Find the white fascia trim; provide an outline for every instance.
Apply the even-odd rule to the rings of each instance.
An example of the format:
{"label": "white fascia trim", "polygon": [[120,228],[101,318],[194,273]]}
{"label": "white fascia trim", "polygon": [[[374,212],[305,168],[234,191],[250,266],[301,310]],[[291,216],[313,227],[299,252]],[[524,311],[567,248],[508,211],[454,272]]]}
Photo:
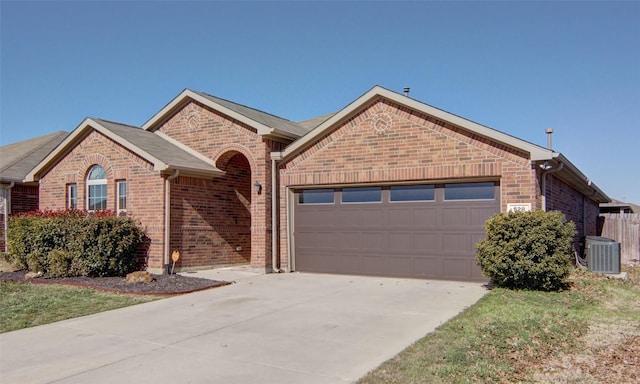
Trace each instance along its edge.
{"label": "white fascia trim", "polygon": [[301,136],[289,133],[276,128],[270,128],[270,133],[267,135],[277,138],[285,139],[290,140],[295,140],[301,137]]}
{"label": "white fascia trim", "polygon": [[243,115],[229,109],[186,88],[181,94],[176,97],[142,126],[143,130],[150,130],[160,121],[169,115],[178,106],[183,103],[186,98],[189,98],[220,112],[234,119],[257,129],[259,135],[265,135],[272,134],[281,135],[282,133],[264,125]]}
{"label": "white fascia trim", "polygon": [[297,141],[288,146],[283,153],[285,157],[297,152],[313,140],[335,124],[360,108],[365,104],[376,97],[383,97],[432,116],[494,140],[522,150],[529,153],[532,161],[551,159],[554,152],[550,150],[517,138],[450,113],[436,108],[406,96],[388,90],[379,86],[373,88]]}
{"label": "white fascia trim", "polygon": [[208,171],[197,168],[185,167],[181,166],[169,165],[167,169],[179,170],[181,176],[207,177],[215,178],[216,177],[224,176],[226,172],[219,170],[214,170]]}

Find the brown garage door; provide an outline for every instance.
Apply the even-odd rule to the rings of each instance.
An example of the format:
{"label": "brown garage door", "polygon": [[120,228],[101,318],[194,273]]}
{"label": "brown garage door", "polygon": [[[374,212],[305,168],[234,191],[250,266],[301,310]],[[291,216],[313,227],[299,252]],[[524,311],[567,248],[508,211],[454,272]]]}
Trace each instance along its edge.
{"label": "brown garage door", "polygon": [[484,280],[479,268],[475,264],[475,244],[485,236],[483,225],[486,219],[499,211],[499,186],[494,182],[432,185],[390,186],[297,190],[295,194],[293,231],[295,266],[296,271],[463,280]]}

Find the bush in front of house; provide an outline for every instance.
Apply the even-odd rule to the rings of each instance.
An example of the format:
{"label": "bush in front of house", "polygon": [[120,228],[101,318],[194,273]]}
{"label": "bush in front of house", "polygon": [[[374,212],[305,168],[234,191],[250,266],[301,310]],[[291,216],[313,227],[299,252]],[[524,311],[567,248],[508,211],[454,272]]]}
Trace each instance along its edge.
{"label": "bush in front of house", "polygon": [[115,216],[110,210],[89,214],[83,211],[69,210],[62,211],[32,212],[11,217],[8,224],[7,235],[8,254],[13,265],[19,268],[42,273],[47,276],[63,277],[78,276],[123,276],[139,268],[138,251],[144,239],[144,233],[131,218]]}
{"label": "bush in front of house", "polygon": [[496,215],[487,220],[484,227],[488,236],[477,244],[477,263],[481,268],[484,275],[490,278],[498,286],[516,289],[525,289],[551,291],[561,289],[572,268],[573,254],[573,239],[576,233],[574,222],[566,222],[564,215],[558,212],[531,211]]}

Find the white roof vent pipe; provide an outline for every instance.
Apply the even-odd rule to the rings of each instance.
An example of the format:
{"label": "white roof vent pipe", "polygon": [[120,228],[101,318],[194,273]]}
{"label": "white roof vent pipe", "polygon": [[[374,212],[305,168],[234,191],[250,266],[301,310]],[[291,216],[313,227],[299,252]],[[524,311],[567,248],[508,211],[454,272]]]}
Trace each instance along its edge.
{"label": "white roof vent pipe", "polygon": [[547,135],[547,143],[548,149],[552,150],[552,135],[554,131],[553,128],[547,128],[545,131]]}
{"label": "white roof vent pipe", "polygon": [[403,88],[404,92],[404,95],[408,97],[410,92],[410,87],[405,87]]}

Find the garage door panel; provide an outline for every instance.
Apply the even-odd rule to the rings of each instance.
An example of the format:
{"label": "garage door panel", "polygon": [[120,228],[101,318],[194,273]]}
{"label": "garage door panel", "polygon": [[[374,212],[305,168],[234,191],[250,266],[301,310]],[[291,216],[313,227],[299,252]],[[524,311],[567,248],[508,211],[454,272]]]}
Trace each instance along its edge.
{"label": "garage door panel", "polygon": [[488,217],[492,217],[495,213],[495,207],[476,207],[469,209],[470,217],[470,225],[482,227],[486,221]]}
{"label": "garage door panel", "polygon": [[436,208],[421,208],[414,205],[404,206],[402,208],[398,208],[399,204],[392,204],[390,208],[387,211],[387,218],[386,223],[392,228],[401,227],[405,228],[428,227],[433,227],[437,225],[437,217],[438,213]]}
{"label": "garage door panel", "polygon": [[442,276],[442,261],[438,258],[429,257],[425,258],[419,258],[415,259],[414,266],[415,268],[414,273],[414,277],[433,278],[437,278]]}
{"label": "garage door panel", "polygon": [[[415,220],[413,220],[413,216],[411,211],[404,208],[392,208],[388,210],[387,223],[392,228],[399,227],[397,226],[403,227],[407,226],[414,225]],[[408,217],[408,215],[412,215]]]}
{"label": "garage door panel", "polygon": [[468,225],[467,216],[467,209],[462,207],[453,208],[445,207],[441,210],[442,225],[447,226],[459,226],[463,227]]}
{"label": "garage door panel", "polygon": [[395,232],[387,234],[388,243],[385,249],[392,250],[411,250],[415,249],[415,245],[414,240],[415,235],[411,233],[399,233]]}
{"label": "garage door panel", "polygon": [[298,249],[296,256],[296,261],[304,266],[310,270],[317,271],[322,270],[324,255],[320,252],[311,248]]}
{"label": "garage door panel", "polygon": [[387,264],[388,258],[383,254],[366,254],[361,257],[362,265],[364,274],[375,275],[386,275],[387,268],[388,262]]}
{"label": "garage door panel", "polygon": [[382,232],[361,232],[360,235],[362,240],[362,244],[361,248],[366,251],[369,250],[377,251],[381,250],[384,246],[384,242],[386,234]]}
{"label": "garage door panel", "polygon": [[336,239],[331,240],[337,250],[343,249],[350,250],[357,250],[362,249],[365,243],[362,238],[362,233],[356,232],[340,232],[336,237]]}
{"label": "garage door panel", "polygon": [[471,271],[473,265],[468,258],[448,258],[444,264],[443,262],[443,275],[445,278],[456,279],[461,279],[468,278],[472,276]]}
{"label": "garage door panel", "polygon": [[332,261],[331,268],[334,268],[330,271],[336,273],[336,272],[354,274],[358,274],[359,271],[362,270],[362,259],[361,255],[357,254],[343,253],[335,253],[331,258]]}
{"label": "garage door panel", "polygon": [[438,210],[435,208],[417,208],[412,210],[412,214],[414,218],[414,225],[420,227],[432,227],[438,224],[437,216],[438,218]]}
{"label": "garage door panel", "polygon": [[443,243],[442,248],[452,252],[461,251],[465,252],[471,250],[470,238],[467,233],[443,233],[442,236]]}
{"label": "garage door panel", "polygon": [[392,256],[388,259],[389,261],[385,271],[387,275],[396,276],[409,276],[413,274],[415,269],[413,261],[413,257],[407,256]]}
{"label": "garage door panel", "polygon": [[441,235],[437,233],[430,232],[428,233],[421,233],[415,234],[415,245],[417,250],[430,251],[438,250],[442,249]]}
{"label": "garage door panel", "polygon": [[[297,271],[412,277],[463,280],[486,280],[475,262],[475,244],[485,237],[483,225],[487,218],[499,212],[499,200],[465,200],[460,197],[456,200],[443,201],[444,193],[436,192],[430,201],[388,201],[389,193],[382,187],[382,202],[355,203],[341,204],[340,187],[334,190],[335,204],[311,204],[301,205],[295,198],[293,218],[295,239],[293,251]],[[500,195],[496,186],[496,196]]]}
{"label": "garage door panel", "polygon": [[383,210],[380,208],[364,208],[355,214],[358,220],[358,224],[367,227],[379,227],[382,222],[383,224]]}

